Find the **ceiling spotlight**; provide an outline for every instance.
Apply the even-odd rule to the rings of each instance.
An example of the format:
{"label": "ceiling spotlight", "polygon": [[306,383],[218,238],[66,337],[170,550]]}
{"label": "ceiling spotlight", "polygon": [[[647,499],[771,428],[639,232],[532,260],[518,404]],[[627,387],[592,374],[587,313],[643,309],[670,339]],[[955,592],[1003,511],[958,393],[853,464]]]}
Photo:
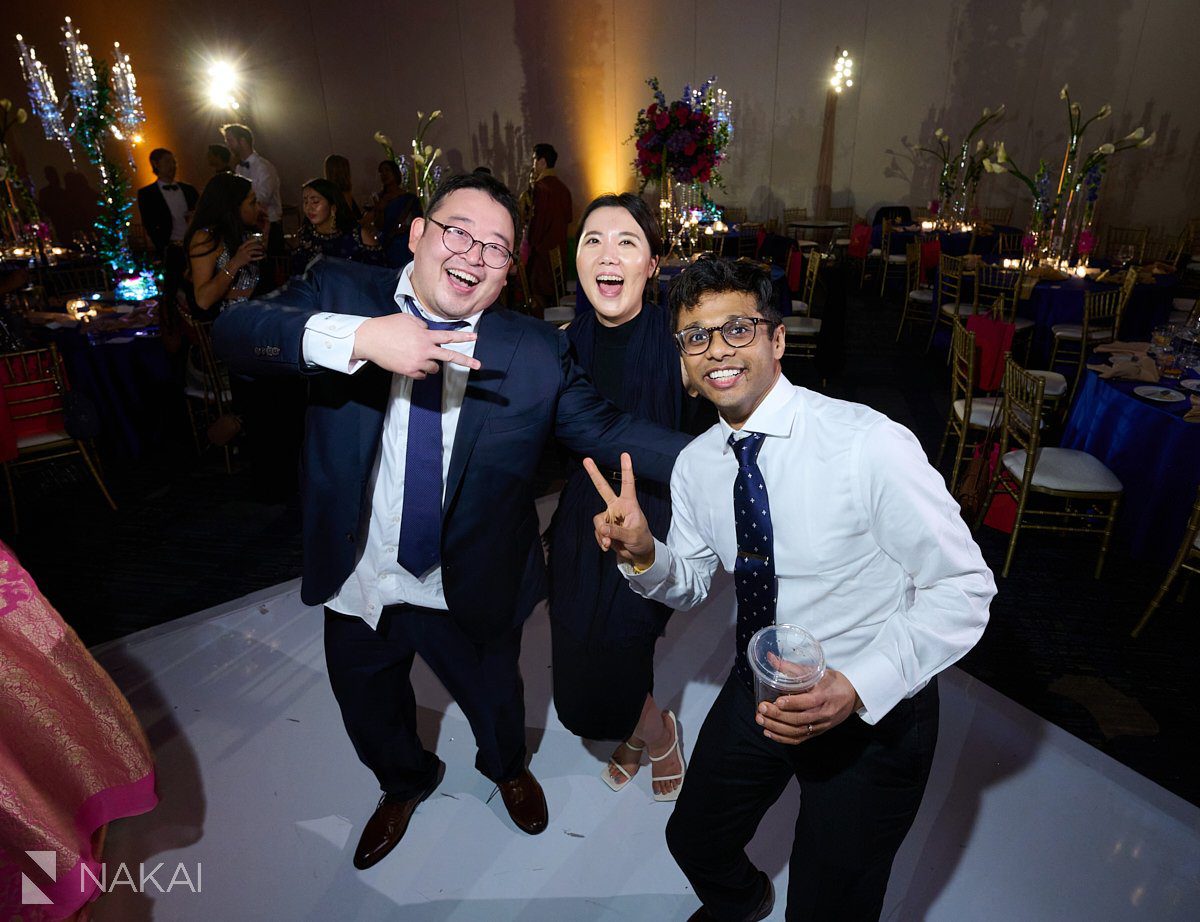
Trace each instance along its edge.
{"label": "ceiling spotlight", "polygon": [[235,68],[229,61],[215,61],[208,66],[207,73],[207,82],[205,90],[205,94],[211,105],[219,108],[238,109],[239,105],[235,95],[239,82],[239,78]]}

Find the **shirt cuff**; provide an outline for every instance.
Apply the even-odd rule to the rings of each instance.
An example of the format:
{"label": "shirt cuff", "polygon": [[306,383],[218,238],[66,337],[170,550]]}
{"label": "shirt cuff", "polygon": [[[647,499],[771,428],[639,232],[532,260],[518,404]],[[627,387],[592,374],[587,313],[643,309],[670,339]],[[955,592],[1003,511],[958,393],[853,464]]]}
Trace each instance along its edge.
{"label": "shirt cuff", "polygon": [[318,366],[345,373],[352,374],[365,364],[365,360],[352,360],[355,334],[359,326],[368,318],[359,316],[325,312],[312,315],[307,321],[302,340],[302,353],[305,363],[311,366]]}
{"label": "shirt cuff", "polygon": [[667,549],[665,544],[654,538],[655,554],[653,565],[643,571],[637,573],[631,564],[622,562],[618,564],[618,570],[631,582],[646,589],[650,589],[662,583],[668,574]]}
{"label": "shirt cuff", "polygon": [[869,651],[859,656],[839,670],[852,685],[864,706],[856,712],[868,724],[874,725],[887,714],[909,691],[903,678],[889,659],[881,653]]}

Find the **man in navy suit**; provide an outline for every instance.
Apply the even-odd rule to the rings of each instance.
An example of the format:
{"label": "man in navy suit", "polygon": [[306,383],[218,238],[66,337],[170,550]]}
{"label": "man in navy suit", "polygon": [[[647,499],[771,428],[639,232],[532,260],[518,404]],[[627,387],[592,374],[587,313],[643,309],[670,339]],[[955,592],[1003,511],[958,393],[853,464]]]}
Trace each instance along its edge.
{"label": "man in navy suit", "polygon": [[416,734],[416,704],[408,673],[417,653],[462,707],[477,741],[476,767],[498,785],[512,821],[530,835],[545,830],[548,820],[543,790],[526,766],[524,707],[518,660],[522,624],[546,591],[546,575],[532,488],[539,457],[551,437],[615,470],[622,450],[630,451],[639,471],[665,482],[687,437],[633,419],[602,399],[570,356],[565,338],[549,324],[495,307],[517,247],[517,205],[508,189],[491,175],[471,174],[447,180],[431,200],[426,217],[414,219],[409,237],[415,260],[399,272],[322,259],[278,293],[226,309],[214,326],[214,345],[237,372],[308,374],[310,385],[304,464],[304,602],[325,604],[325,649],[330,681],[359,758],[375,773],[384,793],[357,846],[353,864],[362,870],[381,860],[400,840],[417,805],[434,791],[445,768]]}

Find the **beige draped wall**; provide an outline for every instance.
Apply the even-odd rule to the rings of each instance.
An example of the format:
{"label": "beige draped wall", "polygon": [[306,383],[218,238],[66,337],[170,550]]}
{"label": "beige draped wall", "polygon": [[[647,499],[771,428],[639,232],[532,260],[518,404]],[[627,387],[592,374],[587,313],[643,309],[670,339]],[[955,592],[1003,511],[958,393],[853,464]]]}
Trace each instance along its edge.
{"label": "beige draped wall", "polygon": [[[336,151],[350,157],[359,193],[375,189],[376,129],[403,143],[419,110],[443,109],[444,118],[429,134],[454,170],[486,164],[508,182],[522,181],[531,144],[548,140],[560,150],[560,172],[580,203],[603,190],[633,188],[631,130],[636,111],[651,99],[643,80],[657,74],[669,96],[715,72],[735,102],[735,135],[718,200],[747,206],[752,217],[776,217],[784,206],[811,206],[829,69],[836,46],[848,47],[856,63],[856,86],[839,100],[831,200],[863,213],[884,202],[927,202],[935,187],[936,167],[927,159],[914,162],[909,148],[929,141],[938,126],[958,137],[984,106],[1008,105],[1008,118],[987,136],[1005,140],[1014,159],[1031,171],[1039,157],[1060,161],[1067,121],[1057,94],[1064,81],[1087,110],[1111,102],[1115,115],[1087,137],[1094,145],[1142,124],[1159,134],[1157,146],[1117,158],[1106,182],[1099,221],[1147,224],[1169,233],[1200,212],[1200,83],[1195,78],[1194,38],[1200,7],[1192,0],[1094,0],[1090,3],[977,0],[800,2],[793,0],[602,0],[586,2],[444,0],[438,3],[377,0],[250,0],[221,7],[143,0],[48,0],[11,9],[4,24],[34,44],[65,91],[59,24],[70,13],[95,52],[110,49],[115,38],[131,56],[148,111],[147,144],[138,150],[138,184],[150,181],[144,155],[157,143],[177,151],[184,180],[203,181],[203,151],[227,116],[205,105],[201,91],[206,60],[217,55],[238,60],[245,79],[243,118],[257,131],[260,151],[277,164],[283,177],[285,202],[296,203],[300,182],[319,173],[324,155]],[[18,142],[39,187],[44,165],[69,166],[63,149],[44,142],[32,121]],[[1015,204],[1019,221],[1028,209],[1023,187],[1010,178],[987,176],[979,193],[985,204]],[[25,100],[12,41],[0,61],[0,95]]]}

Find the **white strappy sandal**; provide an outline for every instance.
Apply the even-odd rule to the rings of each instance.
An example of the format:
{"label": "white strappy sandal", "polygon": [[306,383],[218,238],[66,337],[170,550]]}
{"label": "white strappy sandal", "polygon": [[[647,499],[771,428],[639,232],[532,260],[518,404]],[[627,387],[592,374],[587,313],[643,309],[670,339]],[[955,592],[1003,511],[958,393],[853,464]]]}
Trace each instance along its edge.
{"label": "white strappy sandal", "polygon": [[[601,778],[612,791],[619,792],[632,780],[633,775],[625,770],[623,766],[610,757],[600,774]],[[634,752],[640,752],[646,747],[632,745],[626,740],[621,745]],[[609,767],[616,769],[623,776],[624,780],[614,780]]]}
{"label": "white strappy sandal", "polygon": [[[682,784],[686,771],[686,764],[680,743],[680,733],[676,716],[673,711],[669,710],[665,714],[670,718],[674,732],[674,740],[670,748],[660,756],[649,755],[651,763],[652,781],[663,782],[679,780],[680,784],[667,793],[653,793],[654,800],[660,802],[672,802],[676,801],[682,788]],[[654,776],[653,771],[653,763],[659,762],[668,758],[674,751],[678,754],[681,767],[681,771],[675,774],[663,776]]]}

